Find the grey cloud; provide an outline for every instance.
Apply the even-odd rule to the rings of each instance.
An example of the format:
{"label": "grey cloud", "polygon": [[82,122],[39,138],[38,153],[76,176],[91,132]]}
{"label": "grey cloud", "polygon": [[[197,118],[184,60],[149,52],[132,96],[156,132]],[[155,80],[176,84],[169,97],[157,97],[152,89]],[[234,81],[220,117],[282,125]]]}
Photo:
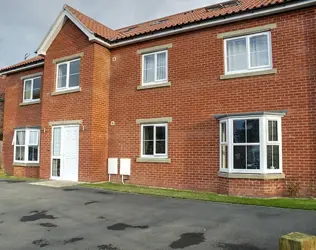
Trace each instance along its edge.
{"label": "grey cloud", "polygon": [[114,0],[40,0],[13,0],[9,1],[5,0],[0,0],[0,68],[23,60],[26,53],[33,53],[47,32],[61,10],[64,4],[68,4],[75,8],[99,21],[109,27],[114,29],[154,19],[207,5],[214,4],[223,0]]}

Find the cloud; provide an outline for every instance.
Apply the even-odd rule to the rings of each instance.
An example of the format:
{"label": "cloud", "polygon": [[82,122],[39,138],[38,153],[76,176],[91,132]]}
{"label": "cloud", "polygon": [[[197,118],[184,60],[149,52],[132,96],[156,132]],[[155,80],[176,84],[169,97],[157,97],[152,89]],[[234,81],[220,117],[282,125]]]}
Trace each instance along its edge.
{"label": "cloud", "polygon": [[37,0],[16,0],[6,1],[2,0],[0,10],[0,68],[23,60],[26,53],[33,53],[47,32],[61,10],[64,4],[68,4],[75,8],[99,21],[109,27],[115,29],[173,14],[191,9],[197,8],[220,2],[222,0],[125,0],[118,0],[114,1],[110,0]]}

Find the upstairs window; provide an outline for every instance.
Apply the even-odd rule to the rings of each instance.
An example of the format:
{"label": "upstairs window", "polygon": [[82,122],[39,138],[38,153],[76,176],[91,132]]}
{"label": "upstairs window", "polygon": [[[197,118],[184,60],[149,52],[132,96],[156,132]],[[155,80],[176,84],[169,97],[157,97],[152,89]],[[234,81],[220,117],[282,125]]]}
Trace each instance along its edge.
{"label": "upstairs window", "polygon": [[249,72],[254,71],[272,69],[272,58],[271,37],[271,33],[269,32],[262,33],[227,39],[225,41],[225,68],[226,74],[232,74]]}
{"label": "upstairs window", "polygon": [[74,60],[57,64],[57,82],[56,89],[57,91],[61,91],[70,89],[74,89],[79,87],[80,77],[80,59],[76,59]]}
{"label": "upstairs window", "polygon": [[38,129],[20,129],[15,131],[13,145],[14,143],[14,162],[23,163],[39,163],[39,142],[40,130]]}
{"label": "upstairs window", "polygon": [[36,77],[34,78],[25,79],[24,81],[24,85],[23,98],[23,102],[29,102],[36,101],[40,100],[41,80],[41,77]]}
{"label": "upstairs window", "polygon": [[143,85],[151,84],[164,83],[168,81],[168,51],[159,51],[161,52],[157,52],[148,54],[144,54],[142,57],[142,65]]}

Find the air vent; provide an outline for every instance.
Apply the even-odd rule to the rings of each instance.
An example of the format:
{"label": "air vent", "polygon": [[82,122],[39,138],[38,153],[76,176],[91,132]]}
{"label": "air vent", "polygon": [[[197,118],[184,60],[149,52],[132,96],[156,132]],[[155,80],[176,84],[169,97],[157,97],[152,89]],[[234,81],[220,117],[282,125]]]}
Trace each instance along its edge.
{"label": "air vent", "polygon": [[151,26],[152,26],[164,23],[168,21],[168,19],[161,19],[163,20],[159,20],[151,24]]}
{"label": "air vent", "polygon": [[136,26],[128,28],[122,32],[126,33],[130,31],[135,29],[136,28],[138,27]]}
{"label": "air vent", "polygon": [[212,5],[206,7],[204,8],[208,11],[213,11],[225,8],[236,6],[240,4],[241,3],[237,0],[232,0],[228,1]]}

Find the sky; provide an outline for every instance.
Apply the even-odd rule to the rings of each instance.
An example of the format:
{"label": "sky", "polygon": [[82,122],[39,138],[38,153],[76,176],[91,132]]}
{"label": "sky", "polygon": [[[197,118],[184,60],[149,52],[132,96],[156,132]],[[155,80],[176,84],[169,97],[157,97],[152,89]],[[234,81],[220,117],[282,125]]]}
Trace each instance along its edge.
{"label": "sky", "polygon": [[26,53],[30,53],[30,56],[35,56],[34,53],[51,26],[62,9],[63,5],[67,4],[75,8],[102,23],[110,28],[115,29],[158,18],[192,9],[210,5],[215,3],[222,2],[222,0],[114,0],[19,0],[0,0],[0,68],[23,61]]}

